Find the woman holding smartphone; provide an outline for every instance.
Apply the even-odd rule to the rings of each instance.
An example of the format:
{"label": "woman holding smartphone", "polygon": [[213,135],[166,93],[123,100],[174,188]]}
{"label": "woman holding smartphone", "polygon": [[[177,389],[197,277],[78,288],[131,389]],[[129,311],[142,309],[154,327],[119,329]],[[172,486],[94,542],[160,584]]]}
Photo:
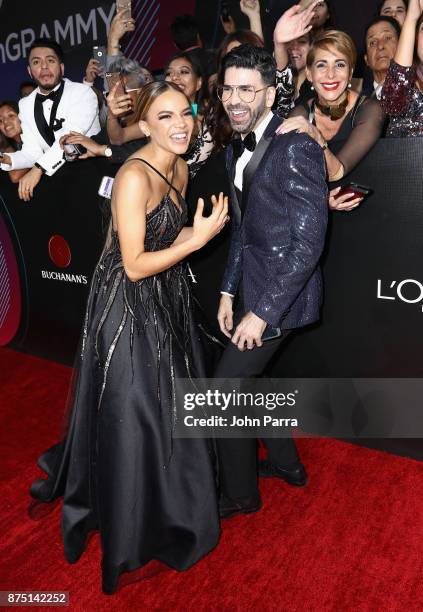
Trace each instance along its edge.
{"label": "woman holding smartphone", "polygon": [[207,218],[202,215],[204,201],[199,200],[193,227],[185,228],[187,209],[184,196],[188,180],[188,167],[180,157],[188,148],[194,125],[190,101],[174,84],[161,81],[146,85],[139,97],[136,113],[142,131],[149,139],[148,144],[131,156],[119,171],[114,184],[111,206],[112,222],[104,250],[93,276],[84,325],[78,370],[65,438],[39,458],[39,465],[49,476],[32,484],[31,493],[40,502],[49,502],[63,495],[62,528],[66,560],[76,562],[84,551],[89,533],[98,529],[101,537],[103,590],[107,595],[117,590],[119,574],[144,566],[154,558],[177,570],[185,570],[214,548],[219,537],[215,478],[211,451],[206,439],[174,439],[176,413],[175,398],[175,379],[204,376],[201,333],[193,317],[191,294],[183,260],[192,252],[202,247],[222,230],[227,220],[228,203],[223,194],[212,198],[212,213]]}
{"label": "woman holding smartphone", "polygon": [[[289,118],[277,129],[278,133],[283,134],[293,131],[306,133],[318,143],[324,150],[329,182],[335,182],[347,175],[372,148],[380,137],[385,119],[384,113],[376,100],[362,96],[351,89],[351,81],[357,56],[355,46],[352,40],[346,33],[335,30],[327,30],[315,38],[307,57],[306,75],[312,86],[314,93],[313,99],[298,105],[291,111]],[[344,205],[349,196],[342,196],[342,202],[334,202],[336,193],[332,191],[331,208],[338,208],[341,203],[344,209],[357,205],[362,200],[355,198]]]}

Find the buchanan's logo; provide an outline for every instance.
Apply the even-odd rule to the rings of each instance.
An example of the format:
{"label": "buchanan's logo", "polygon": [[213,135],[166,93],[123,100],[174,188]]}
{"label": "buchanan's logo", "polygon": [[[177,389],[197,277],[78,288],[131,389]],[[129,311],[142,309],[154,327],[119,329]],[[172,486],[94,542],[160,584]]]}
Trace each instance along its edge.
{"label": "buchanan's logo", "polygon": [[[72,257],[70,247],[66,240],[61,235],[54,235],[49,239],[48,246],[48,251],[51,261],[59,268],[65,268],[70,265]],[[49,271],[41,270],[42,279],[55,280],[59,281],[87,285],[88,281],[86,276],[76,274],[60,272]]]}
{"label": "buchanan's logo", "polygon": [[56,280],[60,281],[86,285],[88,282],[87,277],[84,275],[72,274],[68,273],[45,271],[41,271],[42,278],[50,280]]}
{"label": "buchanan's logo", "polygon": [[421,309],[423,312],[423,284],[415,279],[406,279],[399,282],[397,281],[385,282],[379,279],[377,280],[377,298],[380,299],[394,301],[399,300],[408,304],[417,304],[422,303]]}
{"label": "buchanan's logo", "polygon": [[71,251],[68,243],[62,236],[58,235],[53,235],[49,240],[48,247],[48,251],[50,258],[55,265],[60,268],[65,268],[69,266],[71,261]]}

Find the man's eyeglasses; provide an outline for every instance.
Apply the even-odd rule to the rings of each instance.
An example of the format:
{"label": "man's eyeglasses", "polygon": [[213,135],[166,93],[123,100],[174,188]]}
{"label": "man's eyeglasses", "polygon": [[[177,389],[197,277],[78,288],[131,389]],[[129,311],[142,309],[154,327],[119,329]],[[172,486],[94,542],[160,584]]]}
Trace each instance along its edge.
{"label": "man's eyeglasses", "polygon": [[257,93],[266,89],[271,86],[267,86],[257,90],[252,86],[246,85],[236,86],[222,85],[217,88],[217,94],[219,99],[224,103],[228,101],[232,96],[235,90],[238,92],[238,96],[240,100],[246,103],[252,103],[255,99]]}

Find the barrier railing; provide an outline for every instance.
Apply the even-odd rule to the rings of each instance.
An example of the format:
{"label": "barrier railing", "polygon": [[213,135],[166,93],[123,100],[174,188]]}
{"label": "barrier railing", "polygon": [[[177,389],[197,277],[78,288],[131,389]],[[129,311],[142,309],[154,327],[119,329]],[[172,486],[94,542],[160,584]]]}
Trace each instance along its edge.
{"label": "barrier railing", "polygon": [[[331,212],[326,251],[323,260],[325,296],[321,323],[291,335],[270,373],[274,377],[384,378],[423,377],[423,180],[423,138],[381,141],[347,179],[369,186],[375,191],[355,212]],[[91,275],[102,248],[105,228],[104,201],[96,194],[102,176],[111,174],[111,165],[105,160],[90,160],[68,165],[53,177],[42,180],[32,201],[28,204],[18,200],[16,185],[12,185],[4,174],[0,176],[0,344],[10,343],[12,347],[67,363],[72,363],[80,332]],[[417,455],[422,455],[423,443],[418,443]],[[207,275],[207,266],[203,263],[203,274]]]}

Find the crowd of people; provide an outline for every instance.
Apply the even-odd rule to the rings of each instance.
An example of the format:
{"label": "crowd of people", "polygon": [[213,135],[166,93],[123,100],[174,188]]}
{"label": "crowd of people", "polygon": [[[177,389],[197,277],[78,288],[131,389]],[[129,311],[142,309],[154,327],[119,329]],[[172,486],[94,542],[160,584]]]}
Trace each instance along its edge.
{"label": "crowd of people", "polygon": [[[240,9],[249,18],[250,30],[238,30],[230,15],[222,22],[227,33],[218,50],[204,50],[194,17],[186,15],[175,18],[170,31],[178,51],[168,60],[160,79],[122,53],[120,40],[135,30],[135,22],[123,11],[113,17],[104,64],[90,58],[82,84],[64,78],[65,60],[60,46],[53,40],[39,39],[29,48],[28,71],[35,89],[18,102],[8,101],[0,103],[0,130],[5,139],[0,165],[18,185],[20,199],[29,203],[39,182],[58,172],[66,162],[82,163],[89,157],[101,156],[120,166],[111,195],[111,223],[103,252],[93,275],[83,332],[78,372],[64,439],[44,454],[39,462],[48,478],[34,483],[30,493],[41,502],[50,502],[63,495],[63,534],[66,558],[74,563],[84,551],[89,531],[99,529],[103,548],[103,591],[114,593],[121,573],[143,566],[153,559],[184,571],[217,545],[220,520],[261,510],[258,476],[278,478],[293,486],[305,486],[308,478],[292,437],[264,439],[269,459],[258,463],[255,438],[175,439],[175,379],[211,376],[224,379],[259,377],[290,334],[318,320],[323,295],[319,262],[325,243],[328,209],[351,211],[363,200],[357,193],[340,194],[333,184],[347,176],[381,138],[423,136],[423,0],[385,0],[365,32],[366,61],[372,76],[359,82],[353,78],[358,54],[350,35],[336,29],[335,15],[328,0],[293,6],[280,16],[274,29],[272,50],[265,48],[259,0],[240,0]],[[205,251],[215,256],[216,237],[224,237],[225,265],[205,281],[215,286],[217,330],[227,342],[225,346],[197,320],[185,260]],[[205,354],[215,348],[221,354],[214,369],[207,371]]]}
{"label": "crowd of people", "polygon": [[[306,132],[324,148],[329,182],[339,180],[356,166],[380,137],[405,137],[422,135],[422,104],[423,44],[421,3],[417,0],[383,0],[364,33],[366,71],[364,78],[354,78],[357,56],[355,44],[347,34],[336,29],[336,18],[330,1],[312,2],[304,12],[299,6],[292,7],[279,18],[273,33],[273,52],[277,64],[275,112],[287,120],[278,133],[294,130]],[[159,78],[174,82],[190,98],[196,125],[196,135],[185,158],[189,165],[192,179],[211,155],[223,149],[231,140],[232,132],[219,97],[219,72],[225,55],[239,45],[248,43],[260,47],[265,45],[258,0],[240,0],[240,8],[249,20],[250,30],[238,30],[231,15],[222,23],[226,34],[217,50],[207,50],[203,46],[195,18],[189,15],[178,16],[171,25],[171,34],[178,51],[168,62]],[[95,117],[90,115],[88,127],[66,116],[61,129],[54,129],[53,135],[63,151],[55,151],[65,162],[64,144],[79,145],[87,149],[81,156],[66,155],[68,160],[104,155],[110,156],[112,162],[120,163],[145,140],[135,116],[137,98],[143,86],[153,80],[152,74],[135,61],[125,58],[119,41],[135,29],[134,20],[121,12],[112,21],[107,43],[107,56],[103,65],[96,59],[89,59],[83,84],[96,94]],[[52,96],[64,79],[64,54],[57,44],[50,40],[55,66],[47,76],[47,64],[40,70],[41,63],[34,64],[30,55],[47,44],[45,40],[35,42],[30,49],[28,70],[32,81],[23,81],[20,87],[20,111],[15,100],[0,101],[0,151],[6,155],[1,168],[10,171],[10,180],[19,183],[19,196],[28,202],[43,173],[50,175],[63,164],[31,171],[50,143],[42,138],[41,150],[32,149],[33,122],[31,116],[25,133],[25,109],[34,114],[33,102],[37,95]],[[334,191],[329,199],[331,208],[350,210],[360,202],[346,202],[336,199]],[[79,96],[73,100],[72,112],[80,113],[89,94],[79,87]],[[105,74],[123,76],[127,88],[123,92],[121,82],[115,78],[110,89]],[[50,120],[50,112],[43,101],[44,116]],[[328,80],[328,84],[322,83],[322,76]]]}

